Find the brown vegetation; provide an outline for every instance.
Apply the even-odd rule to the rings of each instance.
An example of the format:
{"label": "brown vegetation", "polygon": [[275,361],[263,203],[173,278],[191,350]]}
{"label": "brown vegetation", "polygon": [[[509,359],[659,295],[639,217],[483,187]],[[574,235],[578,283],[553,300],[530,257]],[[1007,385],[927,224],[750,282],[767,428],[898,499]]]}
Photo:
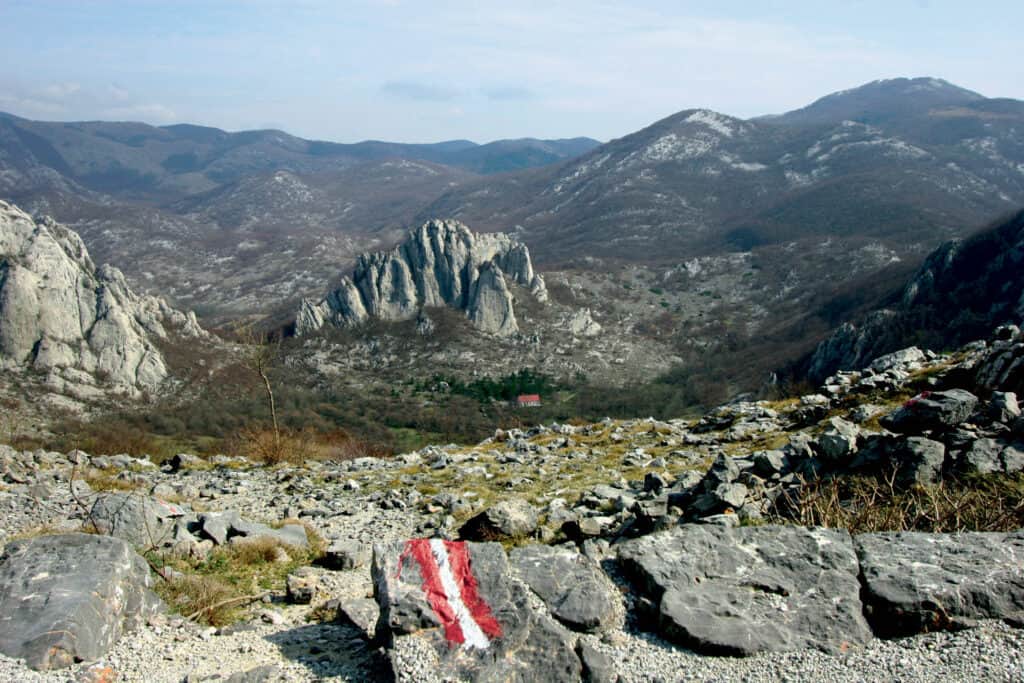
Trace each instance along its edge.
{"label": "brown vegetation", "polygon": [[850,476],[806,484],[799,494],[781,501],[779,517],[773,521],[847,529],[852,533],[895,531],[950,532],[973,531],[1011,531],[1024,527],[1024,475],[978,475],[900,490],[894,483],[896,478],[891,475],[878,477]]}

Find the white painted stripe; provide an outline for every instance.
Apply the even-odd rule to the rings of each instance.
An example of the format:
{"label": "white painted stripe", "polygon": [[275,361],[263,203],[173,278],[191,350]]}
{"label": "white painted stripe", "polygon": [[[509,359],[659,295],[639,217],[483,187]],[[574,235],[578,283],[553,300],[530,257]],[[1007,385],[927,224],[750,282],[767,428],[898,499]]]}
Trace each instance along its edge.
{"label": "white painted stripe", "polygon": [[485,649],[489,647],[490,641],[481,629],[462,600],[461,591],[456,581],[450,565],[446,547],[443,540],[437,539],[430,539],[430,547],[439,567],[439,577],[447,598],[457,618],[465,639],[465,645],[479,649]]}

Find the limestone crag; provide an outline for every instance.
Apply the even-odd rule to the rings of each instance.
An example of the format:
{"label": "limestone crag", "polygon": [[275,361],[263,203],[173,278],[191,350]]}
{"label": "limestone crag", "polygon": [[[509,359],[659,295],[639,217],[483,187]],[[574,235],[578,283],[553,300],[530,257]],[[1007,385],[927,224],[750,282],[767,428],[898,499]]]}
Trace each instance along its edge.
{"label": "limestone crag", "polygon": [[319,302],[304,299],[296,317],[296,334],[305,334],[329,325],[340,327],[358,324],[368,319],[401,320],[413,318],[424,307],[448,306],[464,311],[477,327],[487,333],[503,336],[514,334],[519,330],[508,280],[527,288],[538,301],[546,301],[547,293],[542,276],[535,274],[527,247],[502,233],[476,234],[457,221],[431,220],[410,233],[407,240],[390,251],[359,256],[352,276],[344,278],[339,286]]}
{"label": "limestone crag", "polygon": [[110,266],[95,267],[79,235],[47,218],[36,220],[13,205],[0,200],[0,366],[7,370],[30,368],[48,374],[48,385],[63,390],[74,386],[83,397],[101,392],[93,386],[99,379],[130,393],[159,386],[169,374],[164,358],[152,340],[167,338],[170,329],[183,336],[205,337],[193,314],[173,310],[163,299],[135,296],[119,270]]}

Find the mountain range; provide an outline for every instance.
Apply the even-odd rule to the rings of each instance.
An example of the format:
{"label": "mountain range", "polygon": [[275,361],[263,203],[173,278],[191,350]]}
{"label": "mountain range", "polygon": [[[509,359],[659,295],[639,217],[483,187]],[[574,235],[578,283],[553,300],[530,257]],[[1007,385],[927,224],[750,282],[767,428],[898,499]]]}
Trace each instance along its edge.
{"label": "mountain range", "polygon": [[320,298],[339,284],[361,254],[390,249],[412,229],[436,218],[457,219],[476,232],[504,232],[527,246],[558,304],[591,309],[601,325],[615,321],[674,349],[687,368],[699,363],[715,376],[730,356],[761,348],[757,363],[743,363],[745,378],[719,378],[732,390],[752,385],[755,376],[811,350],[815,342],[901,285],[931,250],[1024,205],[1024,101],[993,99],[935,78],[898,78],[833,93],[793,112],[744,120],[704,109],[687,109],[605,145],[589,139],[500,141],[482,146],[459,140],[427,145],[368,142],[349,145],[304,140],[276,131],[229,132],[186,125],[159,128],[131,123],[42,123],[0,115],[0,194],[36,214],[50,214],[78,232],[96,259],[120,267],[134,287],[198,310],[208,324],[292,313],[302,297]]}

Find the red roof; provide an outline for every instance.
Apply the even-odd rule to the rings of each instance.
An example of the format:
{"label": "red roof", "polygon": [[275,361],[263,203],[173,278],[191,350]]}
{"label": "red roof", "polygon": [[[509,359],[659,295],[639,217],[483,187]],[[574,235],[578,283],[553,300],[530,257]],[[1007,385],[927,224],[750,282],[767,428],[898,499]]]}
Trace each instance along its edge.
{"label": "red roof", "polygon": [[519,395],[516,400],[520,403],[533,402],[540,402],[541,398],[539,394],[530,394],[526,395]]}

